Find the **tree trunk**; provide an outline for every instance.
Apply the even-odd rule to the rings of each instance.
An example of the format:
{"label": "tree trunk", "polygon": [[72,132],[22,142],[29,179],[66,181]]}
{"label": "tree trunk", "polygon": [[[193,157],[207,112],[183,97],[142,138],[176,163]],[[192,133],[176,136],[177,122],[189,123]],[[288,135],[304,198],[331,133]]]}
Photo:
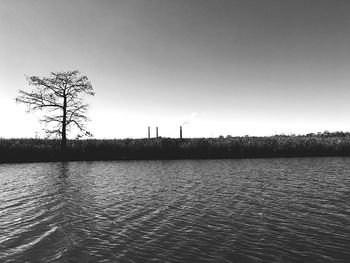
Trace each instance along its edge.
{"label": "tree trunk", "polygon": [[66,145],[67,141],[66,134],[66,124],[67,114],[66,110],[67,106],[67,100],[66,95],[64,95],[63,110],[62,128],[62,132],[61,147],[62,152],[65,152],[66,150]]}

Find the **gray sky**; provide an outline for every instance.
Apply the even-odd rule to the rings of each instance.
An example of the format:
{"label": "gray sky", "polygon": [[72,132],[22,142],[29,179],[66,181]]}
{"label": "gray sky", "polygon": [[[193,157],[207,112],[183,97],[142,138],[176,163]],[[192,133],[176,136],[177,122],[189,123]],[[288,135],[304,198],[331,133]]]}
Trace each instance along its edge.
{"label": "gray sky", "polygon": [[88,101],[92,103],[90,129],[97,138],[143,137],[147,135],[147,126],[159,126],[161,136],[178,136],[178,126],[188,119],[189,123],[184,126],[184,135],[190,137],[233,135],[268,135],[278,133],[304,133],[328,130],[350,130],[350,73],[350,1],[344,0],[186,0],[138,0],[108,1],[68,0],[53,1],[0,0],[0,109],[2,121],[0,137],[33,137],[41,128],[35,115],[25,113],[25,107],[13,102],[19,89],[29,89],[24,75],[46,76],[53,71],[64,71],[78,69],[90,79],[97,94]]}

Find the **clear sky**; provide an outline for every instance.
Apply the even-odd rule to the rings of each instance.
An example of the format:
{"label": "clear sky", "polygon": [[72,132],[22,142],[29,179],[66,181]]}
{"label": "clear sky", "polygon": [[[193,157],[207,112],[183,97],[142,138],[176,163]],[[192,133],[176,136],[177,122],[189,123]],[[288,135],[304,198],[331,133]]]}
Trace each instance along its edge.
{"label": "clear sky", "polygon": [[117,0],[30,0],[0,0],[0,137],[34,137],[37,131],[41,136],[41,127],[35,115],[26,113],[24,105],[17,105],[14,100],[20,89],[29,89],[24,75],[48,76],[52,71],[79,70],[89,78],[97,95],[88,100],[91,104],[89,128],[96,138],[138,138],[147,136],[147,126],[151,126],[153,136],[157,125],[161,136],[178,137],[179,125],[188,120],[184,128],[184,137],[206,137],[224,135],[247,135],[298,134],[322,131],[350,131],[350,1],[346,0]]}

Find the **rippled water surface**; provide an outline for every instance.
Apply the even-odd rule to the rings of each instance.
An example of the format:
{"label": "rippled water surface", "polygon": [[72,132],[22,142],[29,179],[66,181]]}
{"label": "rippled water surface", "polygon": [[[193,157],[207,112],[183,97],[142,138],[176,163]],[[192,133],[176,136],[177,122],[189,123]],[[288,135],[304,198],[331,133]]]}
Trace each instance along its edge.
{"label": "rippled water surface", "polygon": [[304,158],[297,159],[215,160],[161,161],[131,161],[19,164],[0,164],[0,262],[350,262],[350,158]]}

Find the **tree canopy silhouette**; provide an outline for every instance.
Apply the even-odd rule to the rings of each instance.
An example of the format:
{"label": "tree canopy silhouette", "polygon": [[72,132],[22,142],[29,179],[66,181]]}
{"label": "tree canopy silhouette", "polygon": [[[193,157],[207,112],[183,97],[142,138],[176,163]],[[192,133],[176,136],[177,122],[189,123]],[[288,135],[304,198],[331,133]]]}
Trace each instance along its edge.
{"label": "tree canopy silhouette", "polygon": [[94,91],[90,82],[86,76],[80,74],[78,70],[73,71],[61,72],[52,72],[49,77],[30,76],[26,77],[30,85],[35,87],[29,92],[22,90],[18,91],[20,95],[16,98],[16,102],[28,105],[28,112],[35,111],[45,111],[45,113],[40,121],[45,124],[45,132],[50,136],[55,135],[60,137],[62,150],[66,150],[67,134],[74,126],[79,131],[79,135],[91,136],[91,133],[87,131],[85,124],[88,120],[87,113],[90,104],[85,103],[84,99],[86,95],[95,95]]}

